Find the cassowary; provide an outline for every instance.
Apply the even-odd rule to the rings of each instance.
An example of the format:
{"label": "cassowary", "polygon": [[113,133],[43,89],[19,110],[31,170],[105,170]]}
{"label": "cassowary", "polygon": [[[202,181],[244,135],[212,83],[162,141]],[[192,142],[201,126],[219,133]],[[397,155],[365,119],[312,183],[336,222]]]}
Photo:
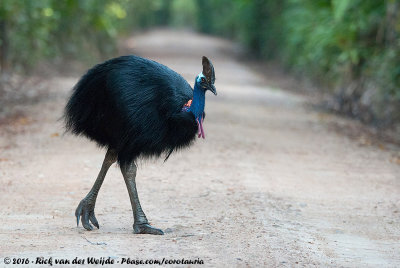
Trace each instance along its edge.
{"label": "cassowary", "polygon": [[165,154],[165,161],[172,152],[190,145],[196,136],[205,138],[203,127],[205,100],[205,94],[208,89],[216,95],[214,66],[206,57],[202,58],[203,71],[196,77],[193,90],[182,76],[164,65],[151,60],[132,55],[115,58],[95,66],[86,72],[73,89],[72,94],[65,108],[64,116],[67,130],[77,135],[82,135],[94,141],[100,146],[108,148],[100,171],[93,186],[87,195],[79,204],[75,212],[78,226],[80,218],[84,228],[88,230],[94,229],[89,221],[99,229],[99,225],[94,212],[96,198],[109,168],[113,163],[118,162],[127,187],[132,207],[134,219],[133,229],[136,234],[163,234],[162,230],[155,228],[150,225],[141,207],[137,193],[135,180],[137,168],[135,161],[140,158],[158,157]]}

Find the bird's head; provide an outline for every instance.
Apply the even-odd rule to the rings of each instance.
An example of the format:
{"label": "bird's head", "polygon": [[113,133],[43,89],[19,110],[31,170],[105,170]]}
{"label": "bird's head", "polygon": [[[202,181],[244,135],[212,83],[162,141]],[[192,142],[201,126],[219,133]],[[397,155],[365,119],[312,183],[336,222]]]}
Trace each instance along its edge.
{"label": "bird's head", "polygon": [[212,91],[216,96],[217,94],[216,89],[214,85],[215,81],[215,73],[214,68],[211,62],[207,57],[203,56],[202,59],[203,70],[196,78],[196,83],[198,84],[198,88],[204,90],[204,92],[208,90]]}

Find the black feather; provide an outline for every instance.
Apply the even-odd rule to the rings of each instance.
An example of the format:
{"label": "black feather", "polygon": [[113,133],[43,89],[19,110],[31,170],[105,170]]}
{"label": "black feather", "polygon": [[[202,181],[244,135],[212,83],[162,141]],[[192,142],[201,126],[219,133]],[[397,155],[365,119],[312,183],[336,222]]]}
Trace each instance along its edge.
{"label": "black feather", "polygon": [[125,56],[112,59],[95,66],[86,73],[74,87],[72,95],[67,104],[64,115],[67,130],[78,135],[83,135],[103,146],[117,151],[119,164],[126,164],[140,157],[151,157],[166,154],[166,161],[172,152],[190,144],[196,136],[197,126],[194,116],[191,112],[182,112],[182,108],[187,101],[193,98],[193,90],[183,77],[167,67],[154,61],[135,56]]}

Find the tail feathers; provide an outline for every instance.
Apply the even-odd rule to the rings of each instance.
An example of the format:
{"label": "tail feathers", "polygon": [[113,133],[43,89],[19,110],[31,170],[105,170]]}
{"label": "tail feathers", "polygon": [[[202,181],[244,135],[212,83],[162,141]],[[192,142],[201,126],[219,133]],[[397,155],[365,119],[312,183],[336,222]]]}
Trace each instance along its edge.
{"label": "tail feathers", "polygon": [[164,163],[167,161],[174,150],[173,148],[171,149],[170,149],[166,156],[165,160],[164,158]]}

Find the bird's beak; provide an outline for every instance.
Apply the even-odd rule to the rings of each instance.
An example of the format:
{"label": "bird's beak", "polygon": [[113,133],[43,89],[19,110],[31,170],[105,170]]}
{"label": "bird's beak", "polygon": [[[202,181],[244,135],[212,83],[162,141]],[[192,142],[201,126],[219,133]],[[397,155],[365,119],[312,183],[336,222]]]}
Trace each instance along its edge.
{"label": "bird's beak", "polygon": [[211,85],[209,88],[210,91],[215,95],[217,95],[217,93],[216,89],[214,85]]}

